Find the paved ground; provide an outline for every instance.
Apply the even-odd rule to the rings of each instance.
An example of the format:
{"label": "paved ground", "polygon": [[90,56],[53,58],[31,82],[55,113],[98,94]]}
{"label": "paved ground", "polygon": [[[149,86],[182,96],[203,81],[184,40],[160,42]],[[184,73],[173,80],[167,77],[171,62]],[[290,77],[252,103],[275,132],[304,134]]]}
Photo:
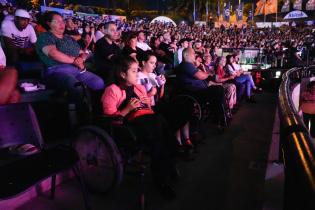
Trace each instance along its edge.
{"label": "paved ground", "polygon": [[[177,200],[168,202],[161,198],[152,185],[150,179],[146,179],[148,183],[147,196],[150,210],[251,210],[262,209],[264,197],[264,188],[265,174],[272,133],[273,122],[275,114],[276,100],[275,94],[268,93],[264,93],[257,96],[258,104],[243,104],[240,110],[234,117],[232,124],[223,135],[219,135],[214,132],[211,125],[205,126],[208,136],[205,144],[201,146],[199,154],[196,154],[196,160],[191,162],[179,162],[179,168],[182,175],[179,183],[175,185],[177,192]],[[17,210],[83,210],[83,203],[78,184],[75,180],[70,180],[57,188],[56,193],[56,198],[53,202],[45,197],[38,197],[30,201]],[[137,181],[136,177],[130,176],[126,176],[122,185],[113,192],[107,195],[92,195],[91,198],[93,210],[128,210],[135,209],[136,205],[137,191]]]}

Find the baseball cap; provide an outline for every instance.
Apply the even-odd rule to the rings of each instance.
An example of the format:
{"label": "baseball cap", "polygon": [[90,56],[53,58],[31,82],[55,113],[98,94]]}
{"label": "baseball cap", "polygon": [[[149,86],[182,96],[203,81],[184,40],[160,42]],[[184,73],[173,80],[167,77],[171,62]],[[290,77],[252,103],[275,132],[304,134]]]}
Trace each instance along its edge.
{"label": "baseball cap", "polygon": [[19,17],[26,18],[30,19],[32,17],[30,15],[26,10],[22,9],[17,9],[15,12],[15,16]]}

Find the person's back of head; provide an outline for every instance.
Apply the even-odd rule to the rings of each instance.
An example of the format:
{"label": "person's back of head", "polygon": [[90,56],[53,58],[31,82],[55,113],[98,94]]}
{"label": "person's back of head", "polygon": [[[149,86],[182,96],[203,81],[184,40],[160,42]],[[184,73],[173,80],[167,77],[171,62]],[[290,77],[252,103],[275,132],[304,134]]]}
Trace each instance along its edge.
{"label": "person's back of head", "polygon": [[195,52],[193,48],[185,48],[183,51],[182,55],[183,57],[183,61],[186,62],[190,63],[194,63],[195,59]]}
{"label": "person's back of head", "polygon": [[97,30],[102,32],[103,33],[105,29],[105,24],[104,23],[100,23],[97,27]]}

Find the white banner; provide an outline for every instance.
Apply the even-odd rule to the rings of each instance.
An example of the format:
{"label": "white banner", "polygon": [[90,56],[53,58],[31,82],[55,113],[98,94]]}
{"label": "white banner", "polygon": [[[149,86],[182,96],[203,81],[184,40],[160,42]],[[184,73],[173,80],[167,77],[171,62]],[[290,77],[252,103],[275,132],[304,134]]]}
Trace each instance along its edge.
{"label": "white banner", "polygon": [[69,16],[73,16],[73,11],[71,10],[67,10],[53,7],[49,7],[41,6],[41,12],[44,13],[46,11],[55,11],[60,13],[60,14]]}
{"label": "white banner", "polygon": [[306,18],[308,17],[307,14],[306,14],[302,11],[293,11],[289,13],[283,18],[286,19],[293,19]]}

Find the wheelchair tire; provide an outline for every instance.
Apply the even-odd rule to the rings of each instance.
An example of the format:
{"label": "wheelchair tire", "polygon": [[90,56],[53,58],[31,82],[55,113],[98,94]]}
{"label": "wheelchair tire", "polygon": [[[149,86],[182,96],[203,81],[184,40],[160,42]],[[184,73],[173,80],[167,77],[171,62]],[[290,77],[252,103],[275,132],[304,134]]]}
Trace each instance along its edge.
{"label": "wheelchair tire", "polygon": [[72,141],[72,145],[78,154],[80,162],[82,175],[87,186],[90,191],[100,193],[106,193],[110,191],[120,184],[122,180],[123,176],[123,162],[119,151],[114,141],[104,130],[99,127],[95,126],[87,126],[79,129],[76,133]]}
{"label": "wheelchair tire", "polygon": [[[190,101],[194,104],[193,117],[199,121],[202,119],[202,109],[200,104],[197,99],[190,95],[184,94],[181,94],[177,95],[173,98],[172,99],[173,103],[175,100],[175,102],[182,101]],[[185,104],[184,102],[183,104]]]}

